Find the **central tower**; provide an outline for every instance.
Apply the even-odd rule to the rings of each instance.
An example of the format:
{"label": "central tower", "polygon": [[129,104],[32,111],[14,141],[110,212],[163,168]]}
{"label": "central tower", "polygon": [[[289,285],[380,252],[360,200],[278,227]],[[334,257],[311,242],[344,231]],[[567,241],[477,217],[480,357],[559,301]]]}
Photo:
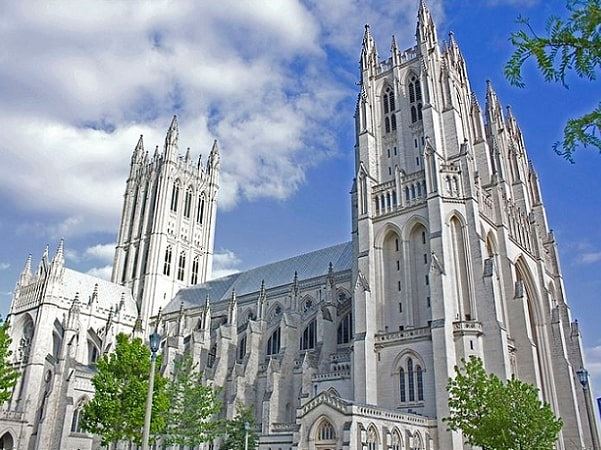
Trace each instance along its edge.
{"label": "central tower", "polygon": [[206,281],[211,276],[216,212],[216,198],[219,187],[219,151],[215,140],[205,165],[201,164],[201,157],[196,164],[191,160],[189,147],[184,155],[180,155],[178,149],[179,129],[175,115],[166,136],[163,152],[157,146],[151,158],[145,150],[141,135],[132,156],[129,178],[127,182],[111,281],[128,287],[136,300],[143,327],[148,325],[149,318],[157,313],[159,308],[171,300],[179,289]]}

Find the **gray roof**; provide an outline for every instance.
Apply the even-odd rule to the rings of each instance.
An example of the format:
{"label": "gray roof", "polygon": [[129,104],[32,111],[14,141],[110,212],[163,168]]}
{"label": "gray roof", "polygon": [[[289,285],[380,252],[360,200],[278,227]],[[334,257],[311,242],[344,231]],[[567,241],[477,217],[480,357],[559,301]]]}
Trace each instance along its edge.
{"label": "gray roof", "polygon": [[295,270],[300,281],[326,275],[331,261],[335,273],[350,270],[352,266],[352,243],[351,241],[311,252],[230,275],[180,290],[164,309],[167,313],[179,310],[181,302],[187,308],[204,305],[205,300],[208,292],[211,303],[222,301],[230,298],[232,289],[235,289],[237,296],[241,296],[259,291],[263,279],[267,289],[288,285],[293,281]]}

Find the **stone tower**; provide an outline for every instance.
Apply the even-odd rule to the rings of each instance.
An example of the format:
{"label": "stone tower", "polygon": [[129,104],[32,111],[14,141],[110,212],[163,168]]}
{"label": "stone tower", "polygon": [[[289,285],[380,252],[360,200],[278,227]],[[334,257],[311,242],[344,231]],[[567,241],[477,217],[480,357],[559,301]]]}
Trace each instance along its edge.
{"label": "stone tower", "polygon": [[474,355],[483,359],[487,369],[506,379],[513,375],[538,387],[543,398],[565,422],[558,448],[568,448],[571,442],[590,446],[591,438],[585,403],[575,372],[583,365],[579,333],[569,314],[553,233],[549,229],[535,171],[529,161],[519,125],[509,109],[505,114],[489,81],[484,115],[469,84],[466,64],[453,34],[440,43],[431,14],[422,0],[419,7],[415,46],[400,52],[393,36],[389,57],[380,59],[373,36],[366,25],[360,60],[360,91],[356,112],[356,177],[352,194],[354,252],[357,257],[353,271],[355,332],[354,353],[354,401],[437,418],[440,449],[463,449],[461,435],[446,432],[442,418],[448,415],[447,381],[462,358]]}
{"label": "stone tower", "polygon": [[131,290],[138,305],[144,328],[152,316],[173,297],[180,288],[203,282],[209,278],[211,273],[216,211],[216,198],[219,187],[219,150],[215,141],[204,166],[199,158],[197,163],[191,160],[189,147],[184,156],[178,153],[178,124],[175,115],[166,136],[163,152],[157,146],[152,158],[144,148],[142,135],[133,152],[129,177],[127,181],[111,281],[127,286]]}

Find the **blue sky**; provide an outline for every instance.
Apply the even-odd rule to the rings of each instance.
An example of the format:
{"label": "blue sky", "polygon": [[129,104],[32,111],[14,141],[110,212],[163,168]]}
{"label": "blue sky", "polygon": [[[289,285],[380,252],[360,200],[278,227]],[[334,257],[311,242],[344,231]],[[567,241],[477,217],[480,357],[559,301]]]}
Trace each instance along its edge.
{"label": "blue sky", "polygon": [[[3,2],[0,6],[0,213],[0,312],[7,312],[11,291],[28,253],[32,253],[36,265],[47,242],[54,249],[60,236],[66,239],[68,266],[106,276],[111,259],[129,160],[139,134],[143,133],[148,151],[161,144],[172,113],[179,115],[181,147],[190,146],[194,155],[207,155],[214,137],[221,143],[223,173],[216,236],[216,269],[220,275],[350,239],[350,188],[353,175],[353,116],[358,77],[357,67],[364,24],[370,22],[382,59],[388,55],[392,33],[402,48],[413,46],[417,0],[363,3],[339,0],[318,1],[238,2],[234,0],[201,6],[192,2],[33,3]],[[543,83],[532,64],[526,69],[526,89],[513,88],[503,79],[502,68],[511,51],[508,37],[519,13],[530,17],[536,29],[542,29],[545,17],[565,11],[565,1],[519,0],[430,0],[442,40],[452,29],[465,56],[472,85],[483,105],[485,79],[491,79],[504,105],[511,105],[524,133],[529,153],[539,173],[549,220],[558,240],[565,282],[573,316],[579,319],[597,389],[601,387],[601,308],[597,307],[601,290],[601,178],[601,156],[588,150],[579,152],[573,165],[551,152],[567,118],[592,109],[600,95],[599,85],[570,78],[568,89]]]}

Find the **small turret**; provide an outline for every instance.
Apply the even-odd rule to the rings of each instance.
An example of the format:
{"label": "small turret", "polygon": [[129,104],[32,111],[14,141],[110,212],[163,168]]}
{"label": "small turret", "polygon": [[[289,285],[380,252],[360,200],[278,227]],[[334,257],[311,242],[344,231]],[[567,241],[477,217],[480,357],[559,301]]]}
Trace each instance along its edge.
{"label": "small turret", "polygon": [[65,239],[61,238],[58,245],[57,250],[52,260],[52,265],[57,265],[64,266],[64,240]]}
{"label": "small turret", "polygon": [[376,44],[374,39],[370,31],[370,27],[366,23],[362,46],[360,63],[361,67],[361,72],[368,70],[373,71],[378,64],[378,60]]}
{"label": "small turret", "polygon": [[400,64],[400,53],[396,42],[395,35],[392,35],[391,48],[391,52],[392,62],[393,66]]}
{"label": "small turret", "polygon": [[133,152],[131,162],[132,168],[132,172],[135,164],[140,164],[145,154],[143,140],[143,135],[140,135],[139,139]]}
{"label": "small turret", "polygon": [[207,292],[205,300],[205,304],[203,312],[203,330],[209,330],[210,328],[211,315],[210,306],[210,297],[208,292]]}
{"label": "small turret", "polygon": [[416,36],[418,47],[421,47],[422,52],[431,49],[437,42],[436,28],[430,11],[426,4],[425,0],[420,0],[420,3],[418,11],[418,20],[416,30]]}
{"label": "small turret", "polygon": [[228,323],[232,326],[236,327],[237,325],[237,299],[235,289],[232,289],[232,291],[230,299],[228,305]]}
{"label": "small turret", "polygon": [[258,298],[257,301],[257,320],[263,320],[265,319],[265,315],[266,297],[266,293],[265,282],[266,281],[262,280]]}
{"label": "small turret", "polygon": [[503,115],[500,103],[490,80],[487,80],[486,101],[486,114],[487,124],[490,125],[496,123],[499,127],[503,128]]}
{"label": "small turret", "polygon": [[39,264],[37,273],[39,277],[40,276],[46,274],[48,270],[49,262],[49,247],[47,244],[43,253]]}
{"label": "small turret", "polygon": [[79,327],[80,304],[79,297],[79,293],[77,292],[74,298],[71,306],[69,310],[66,326],[65,328],[71,330],[77,330]]}
{"label": "small turret", "polygon": [[216,140],[214,140],[211,151],[210,151],[207,162],[207,172],[211,174],[211,173],[218,170],[219,166],[220,158],[218,145]]}
{"label": "small turret", "polygon": [[190,147],[187,147],[185,155],[185,161],[187,164],[190,160]]}
{"label": "small turret", "polygon": [[166,136],[165,143],[165,147],[164,154],[166,160],[176,160],[178,153],[178,146],[179,132],[178,125],[177,116],[174,115]]}
{"label": "small turret", "polygon": [[19,286],[24,286],[30,283],[32,278],[31,266],[32,260],[32,256],[30,253],[27,258],[24,266],[19,278],[18,282]]}

